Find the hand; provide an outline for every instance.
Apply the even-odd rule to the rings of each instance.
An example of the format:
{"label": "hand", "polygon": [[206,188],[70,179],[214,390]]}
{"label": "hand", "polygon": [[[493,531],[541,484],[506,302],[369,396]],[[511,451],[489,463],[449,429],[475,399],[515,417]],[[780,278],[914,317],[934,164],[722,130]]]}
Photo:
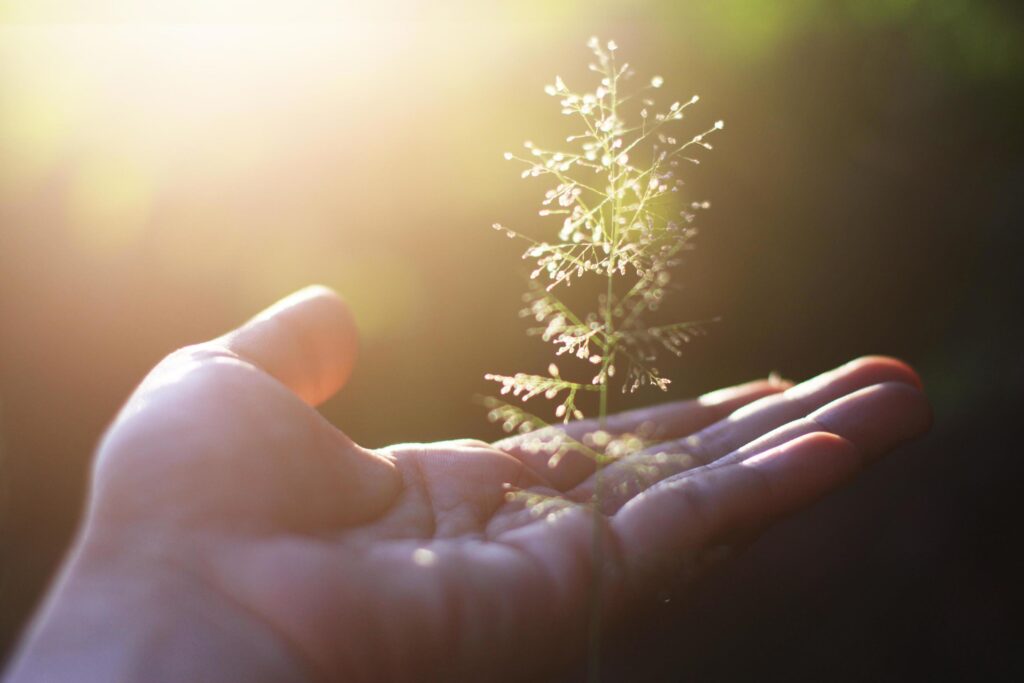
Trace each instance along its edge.
{"label": "hand", "polygon": [[[575,451],[553,468],[518,435],[492,445],[470,440],[364,449],[350,440],[312,409],[345,383],[355,357],[355,329],[345,305],[331,292],[314,287],[294,295],[223,338],[175,352],[156,367],[129,400],[99,447],[86,518],[67,564],[15,660],[10,681],[186,681],[525,680],[546,674],[583,651],[592,581],[592,542],[595,519],[605,548],[601,587],[606,616],[612,620],[702,563],[705,551],[753,533],[850,479],[863,466],[926,429],[931,417],[917,377],[906,365],[887,358],[863,358],[794,387],[778,381],[756,381],[702,397],[612,416],[607,426],[616,433],[654,425],[658,444],[603,469],[600,517],[586,508],[596,485],[592,460]],[[506,484],[569,501],[550,514],[538,515],[518,501],[506,501]],[[566,427],[576,437],[596,427],[581,421]]]}

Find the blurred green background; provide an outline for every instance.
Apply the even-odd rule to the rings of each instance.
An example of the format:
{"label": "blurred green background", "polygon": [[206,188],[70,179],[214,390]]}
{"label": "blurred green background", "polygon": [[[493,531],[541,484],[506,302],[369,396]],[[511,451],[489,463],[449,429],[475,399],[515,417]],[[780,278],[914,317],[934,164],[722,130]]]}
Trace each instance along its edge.
{"label": "blurred green background", "polygon": [[720,117],[728,124],[701,166],[686,169],[687,199],[711,200],[674,304],[679,319],[723,318],[666,370],[676,397],[775,372],[799,379],[865,352],[899,355],[919,367],[936,406],[939,430],[971,430],[979,411],[1018,404],[1022,385],[1020,223],[1024,201],[1024,13],[1019,3],[994,0],[651,0],[488,3],[388,0],[369,9],[324,2],[107,3],[0,0],[0,435],[3,524],[0,644],[10,646],[64,551],[79,514],[92,449],[107,422],[145,371],[175,347],[219,334],[291,290],[316,281],[336,288],[352,303],[363,332],[363,352],[351,384],[323,411],[364,445],[495,434],[471,396],[486,390],[483,373],[543,368],[550,349],[525,337],[517,312],[526,269],[515,248],[488,228],[495,221],[527,230],[551,229],[535,216],[544,184],[522,180],[501,154],[527,140],[556,143],[565,124],[541,89],[557,72],[575,84],[587,77],[587,37],[614,38],[641,75],[663,74],[665,98],[702,97],[688,121],[694,133]]}

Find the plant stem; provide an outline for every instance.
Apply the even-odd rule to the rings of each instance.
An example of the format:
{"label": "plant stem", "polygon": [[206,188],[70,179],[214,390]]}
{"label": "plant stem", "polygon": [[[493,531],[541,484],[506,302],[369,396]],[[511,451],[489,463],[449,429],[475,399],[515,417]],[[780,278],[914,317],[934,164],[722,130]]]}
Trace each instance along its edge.
{"label": "plant stem", "polygon": [[[602,614],[603,608],[603,526],[601,518],[602,462],[599,457],[595,462],[595,492],[591,501],[593,518],[592,529],[592,569],[590,608],[588,627],[588,659],[587,680],[591,683],[600,683]],[[601,386],[600,397],[600,429],[605,430],[607,419],[607,382]]]}
{"label": "plant stem", "polygon": [[[604,579],[604,550],[603,546],[604,524],[602,509],[603,469],[603,457],[595,460],[595,485],[592,503],[592,571],[588,642],[588,682],[599,683],[600,677]],[[618,201],[614,177],[611,177],[610,196],[612,200],[610,223],[611,231],[605,230],[605,238],[610,240],[611,250],[608,257],[607,284],[604,305],[604,328],[605,348],[601,375],[603,379],[600,388],[599,417],[599,430],[607,432],[609,369],[614,359],[615,347],[612,304],[614,276],[613,264],[616,254],[618,225],[617,221]],[[612,79],[612,114],[614,117],[616,102],[615,79],[612,68],[609,73]]]}

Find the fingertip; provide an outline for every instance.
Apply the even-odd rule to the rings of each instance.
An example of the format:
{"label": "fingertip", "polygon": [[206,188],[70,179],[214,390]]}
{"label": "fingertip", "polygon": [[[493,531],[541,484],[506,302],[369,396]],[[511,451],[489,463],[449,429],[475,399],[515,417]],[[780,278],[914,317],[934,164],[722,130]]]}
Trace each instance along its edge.
{"label": "fingertip", "polygon": [[358,352],[358,335],[354,317],[346,302],[329,287],[314,285],[302,289],[273,304],[236,330],[216,340],[229,350],[259,367],[285,384],[309,404],[316,405],[327,399],[346,383],[352,372]]}
{"label": "fingertip", "polygon": [[791,452],[798,451],[821,453],[827,453],[841,456],[858,457],[858,450],[849,440],[835,433],[823,431],[811,433],[795,439],[791,442],[782,446],[782,450]]}
{"label": "fingertip", "polygon": [[308,298],[325,297],[335,299],[340,301],[341,297],[332,287],[318,283],[313,283],[297,291],[292,295],[301,298]]}
{"label": "fingertip", "polygon": [[325,374],[322,380],[326,394],[319,400],[324,400],[341,388],[349,379],[358,356],[360,344],[358,329],[354,315],[348,303],[334,289],[316,283],[296,292],[297,302],[308,309],[308,318],[316,328],[317,339],[321,344],[322,360],[327,360]]}
{"label": "fingertip", "polygon": [[901,382],[891,381],[865,387],[820,408],[808,416],[814,423],[842,436],[854,444],[871,460],[890,451],[894,448],[926,432],[931,427],[932,413],[928,400],[922,391],[915,387]]}
{"label": "fingertip", "polygon": [[893,357],[882,355],[867,355],[848,362],[844,367],[849,373],[864,375],[874,380],[867,384],[877,384],[888,381],[901,382],[915,387],[920,390],[924,388],[923,383],[919,375],[908,363]]}
{"label": "fingertip", "polygon": [[758,469],[781,490],[785,498],[799,504],[824,492],[845,480],[862,467],[863,457],[855,445],[845,438],[834,433],[821,431],[799,436],[777,447],[743,460],[741,466]]}
{"label": "fingertip", "polygon": [[311,284],[297,291],[281,300],[280,304],[288,303],[292,305],[302,303],[315,302],[326,308],[333,308],[350,316],[352,316],[347,303],[337,291],[330,287],[320,284]]}

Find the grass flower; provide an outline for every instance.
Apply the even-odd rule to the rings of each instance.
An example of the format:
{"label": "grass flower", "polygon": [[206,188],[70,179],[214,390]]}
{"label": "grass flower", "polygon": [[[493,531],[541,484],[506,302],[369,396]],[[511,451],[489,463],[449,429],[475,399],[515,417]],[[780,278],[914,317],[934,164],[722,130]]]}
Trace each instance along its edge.
{"label": "grass flower", "polygon": [[[538,178],[548,183],[538,210],[541,223],[550,226],[541,238],[496,222],[492,227],[510,238],[527,242],[521,258],[533,263],[522,315],[535,323],[527,332],[552,345],[554,358],[545,373],[487,374],[486,379],[499,383],[502,397],[485,399],[489,419],[501,424],[505,431],[532,435],[527,448],[550,455],[547,463],[554,468],[567,452],[582,452],[594,461],[596,484],[591,504],[595,515],[600,514],[601,471],[608,463],[641,450],[649,443],[644,434],[610,435],[607,430],[608,395],[613,388],[630,394],[645,386],[666,390],[670,382],[657,368],[662,353],[679,355],[687,342],[705,331],[701,321],[651,325],[648,321],[670,295],[673,271],[696,233],[695,224],[699,212],[711,207],[707,201],[680,202],[680,170],[687,164],[698,164],[700,151],[713,149],[709,139],[724,127],[721,120],[689,137],[678,132],[698,97],[659,106],[651,95],[665,86],[665,80],[656,74],[640,87],[629,88],[635,74],[628,63],[617,61],[618,45],[593,38],[587,43],[596,60],[588,66],[597,76],[592,90],[577,91],[558,76],[543,90],[579,128],[560,146],[545,147],[527,140],[522,153],[506,152],[504,158],[522,164],[522,178]],[[554,423],[595,416],[600,428],[576,441],[520,404],[535,398],[551,402]],[[535,493],[510,490],[508,495],[537,511],[558,503]],[[600,591],[596,589],[591,616],[591,662],[599,647]],[[571,287],[585,290],[585,305],[571,304],[565,292]],[[594,571],[602,566],[601,534],[594,532]]]}
{"label": "grass flower", "polygon": [[[505,153],[505,158],[523,164],[522,178],[542,178],[550,184],[540,203],[539,216],[551,224],[550,239],[535,238],[496,222],[493,227],[507,236],[528,243],[521,256],[534,264],[522,314],[537,323],[527,331],[554,346],[554,354],[584,362],[577,380],[568,380],[554,362],[545,374],[490,374],[485,377],[501,384],[501,392],[525,401],[538,396],[553,401],[555,418],[565,422],[585,416],[576,399],[589,391],[598,395],[597,416],[601,418],[607,408],[607,393],[613,385],[628,393],[647,385],[666,390],[671,380],[660,373],[656,364],[661,353],[680,355],[684,344],[705,331],[703,321],[649,325],[646,316],[660,307],[671,290],[672,273],[682,252],[691,246],[697,213],[711,207],[707,201],[679,202],[681,163],[699,164],[698,151],[712,148],[708,138],[724,127],[722,121],[684,140],[675,130],[699,97],[658,107],[650,92],[664,87],[664,78],[654,75],[645,86],[631,90],[626,87],[635,74],[628,64],[616,62],[617,44],[591,39],[588,44],[597,60],[589,66],[598,76],[593,91],[576,92],[558,75],[543,91],[557,99],[561,112],[579,123],[580,130],[566,138],[566,148],[545,148],[527,140],[524,154]],[[599,285],[590,310],[574,310],[560,291],[586,279]],[[539,419],[524,419],[517,424],[539,425]]]}

